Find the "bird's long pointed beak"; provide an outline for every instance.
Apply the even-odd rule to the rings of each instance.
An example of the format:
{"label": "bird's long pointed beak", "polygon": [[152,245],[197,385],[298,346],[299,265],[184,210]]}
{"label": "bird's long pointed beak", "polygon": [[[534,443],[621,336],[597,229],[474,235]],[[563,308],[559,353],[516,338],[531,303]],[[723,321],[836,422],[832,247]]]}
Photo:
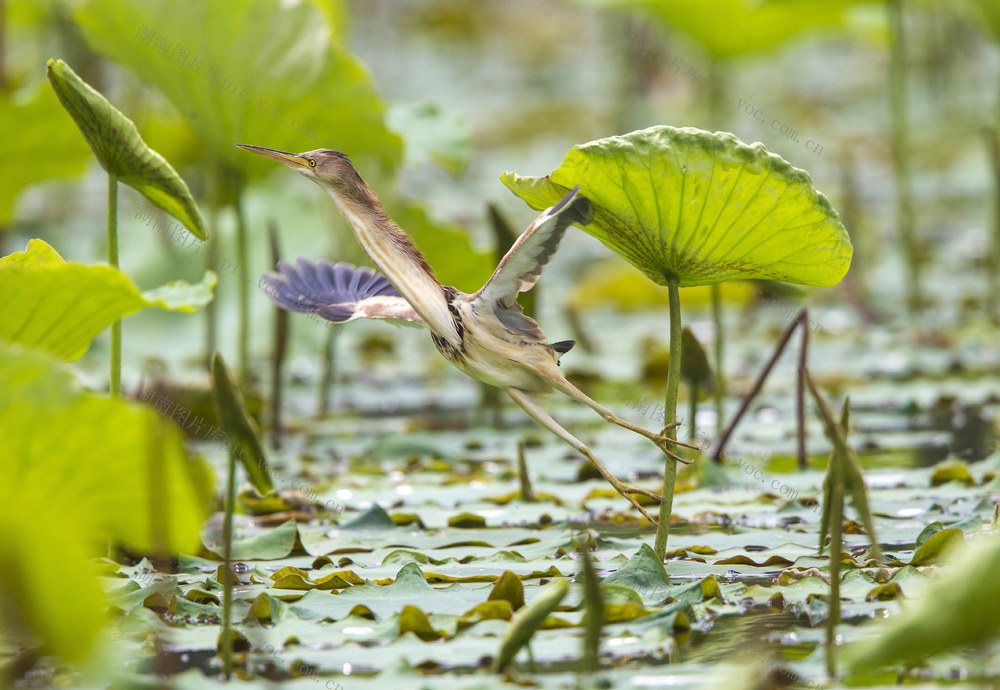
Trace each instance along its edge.
{"label": "bird's long pointed beak", "polygon": [[309,167],[305,159],[298,154],[290,153],[253,145],[236,144],[237,147],[250,152],[279,161],[294,169]]}

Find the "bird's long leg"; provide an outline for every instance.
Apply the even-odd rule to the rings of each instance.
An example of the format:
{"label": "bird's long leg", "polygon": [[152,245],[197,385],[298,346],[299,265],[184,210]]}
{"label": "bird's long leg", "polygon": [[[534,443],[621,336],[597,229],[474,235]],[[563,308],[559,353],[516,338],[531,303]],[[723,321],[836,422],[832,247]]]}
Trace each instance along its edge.
{"label": "bird's long leg", "polygon": [[624,497],[628,500],[649,520],[654,524],[657,522],[638,502],[632,495],[636,494],[643,495],[659,501],[663,499],[659,493],[639,487],[626,484],[617,479],[593,454],[588,447],[562,427],[552,416],[539,406],[537,402],[526,393],[514,388],[504,388],[510,397],[521,407],[537,422],[564,441],[592,462],[602,476]]}
{"label": "bird's long leg", "polygon": [[700,450],[698,447],[666,437],[665,433],[670,427],[678,426],[681,422],[674,422],[664,427],[658,435],[642,427],[630,423],[620,418],[585,394],[563,377],[550,381],[557,389],[592,408],[607,421],[628,429],[653,441],[665,454],[678,462],[689,464],[693,461],[679,457],[668,448],[669,444]]}

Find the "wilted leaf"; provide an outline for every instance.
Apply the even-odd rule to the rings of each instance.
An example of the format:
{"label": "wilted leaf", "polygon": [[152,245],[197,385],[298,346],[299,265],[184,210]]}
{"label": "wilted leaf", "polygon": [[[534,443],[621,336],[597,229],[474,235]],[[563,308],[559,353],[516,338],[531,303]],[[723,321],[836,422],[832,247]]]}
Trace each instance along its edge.
{"label": "wilted leaf", "polygon": [[448,526],[451,527],[476,529],[477,528],[484,528],[486,524],[485,518],[480,515],[469,513],[462,513],[452,516],[448,520]]}
{"label": "wilted leaf", "polygon": [[513,610],[517,610],[525,605],[523,584],[520,579],[513,573],[509,571],[505,571],[496,581],[493,586],[488,597],[488,601],[499,600],[504,600],[508,602]]}
{"label": "wilted leaf", "polygon": [[405,605],[400,613],[398,627],[399,634],[402,635],[408,632],[412,632],[425,642],[435,641],[444,636],[444,633],[434,629],[431,625],[427,615],[417,607],[413,605]]}

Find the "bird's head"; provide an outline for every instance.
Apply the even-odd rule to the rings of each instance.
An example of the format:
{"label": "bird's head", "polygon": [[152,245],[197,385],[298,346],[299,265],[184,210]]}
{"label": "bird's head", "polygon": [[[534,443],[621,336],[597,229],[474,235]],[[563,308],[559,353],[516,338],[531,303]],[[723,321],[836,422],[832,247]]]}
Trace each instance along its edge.
{"label": "bird's head", "polygon": [[358,173],[345,155],[332,149],[321,149],[300,153],[290,153],[252,145],[236,144],[239,148],[280,162],[296,171],[332,192],[348,193],[364,184]]}

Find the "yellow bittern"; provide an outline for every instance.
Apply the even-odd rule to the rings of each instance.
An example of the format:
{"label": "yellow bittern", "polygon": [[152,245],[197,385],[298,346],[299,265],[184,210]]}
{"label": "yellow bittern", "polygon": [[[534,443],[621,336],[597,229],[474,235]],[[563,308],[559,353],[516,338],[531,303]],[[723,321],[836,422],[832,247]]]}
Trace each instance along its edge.
{"label": "yellow bittern", "polygon": [[659,435],[621,419],[571,384],[558,369],[559,358],[573,346],[574,341],[548,343],[536,322],[523,313],[516,296],[534,286],[570,224],[589,224],[593,205],[575,189],[557,204],[541,213],[511,247],[485,285],[472,295],[441,284],[414,243],[388,216],[375,193],[369,188],[344,154],[327,148],[296,154],[250,145],[236,145],[243,149],[279,161],[321,186],[330,195],[373,264],[385,275],[343,263],[298,259],[295,263],[279,262],[278,273],[265,273],[269,298],[286,310],[315,314],[337,324],[360,318],[393,319],[426,324],[437,350],[458,369],[476,379],[501,388],[536,421],[590,460],[604,478],[652,522],[656,522],[634,497],[640,494],[660,501],[659,493],[621,482],[594,456],[587,446],[568,432],[536,402],[533,395],[560,391],[597,411],[604,419],[650,439],[667,455],[686,463],[667,448],[668,443],[686,445],[668,438],[662,430]]}

